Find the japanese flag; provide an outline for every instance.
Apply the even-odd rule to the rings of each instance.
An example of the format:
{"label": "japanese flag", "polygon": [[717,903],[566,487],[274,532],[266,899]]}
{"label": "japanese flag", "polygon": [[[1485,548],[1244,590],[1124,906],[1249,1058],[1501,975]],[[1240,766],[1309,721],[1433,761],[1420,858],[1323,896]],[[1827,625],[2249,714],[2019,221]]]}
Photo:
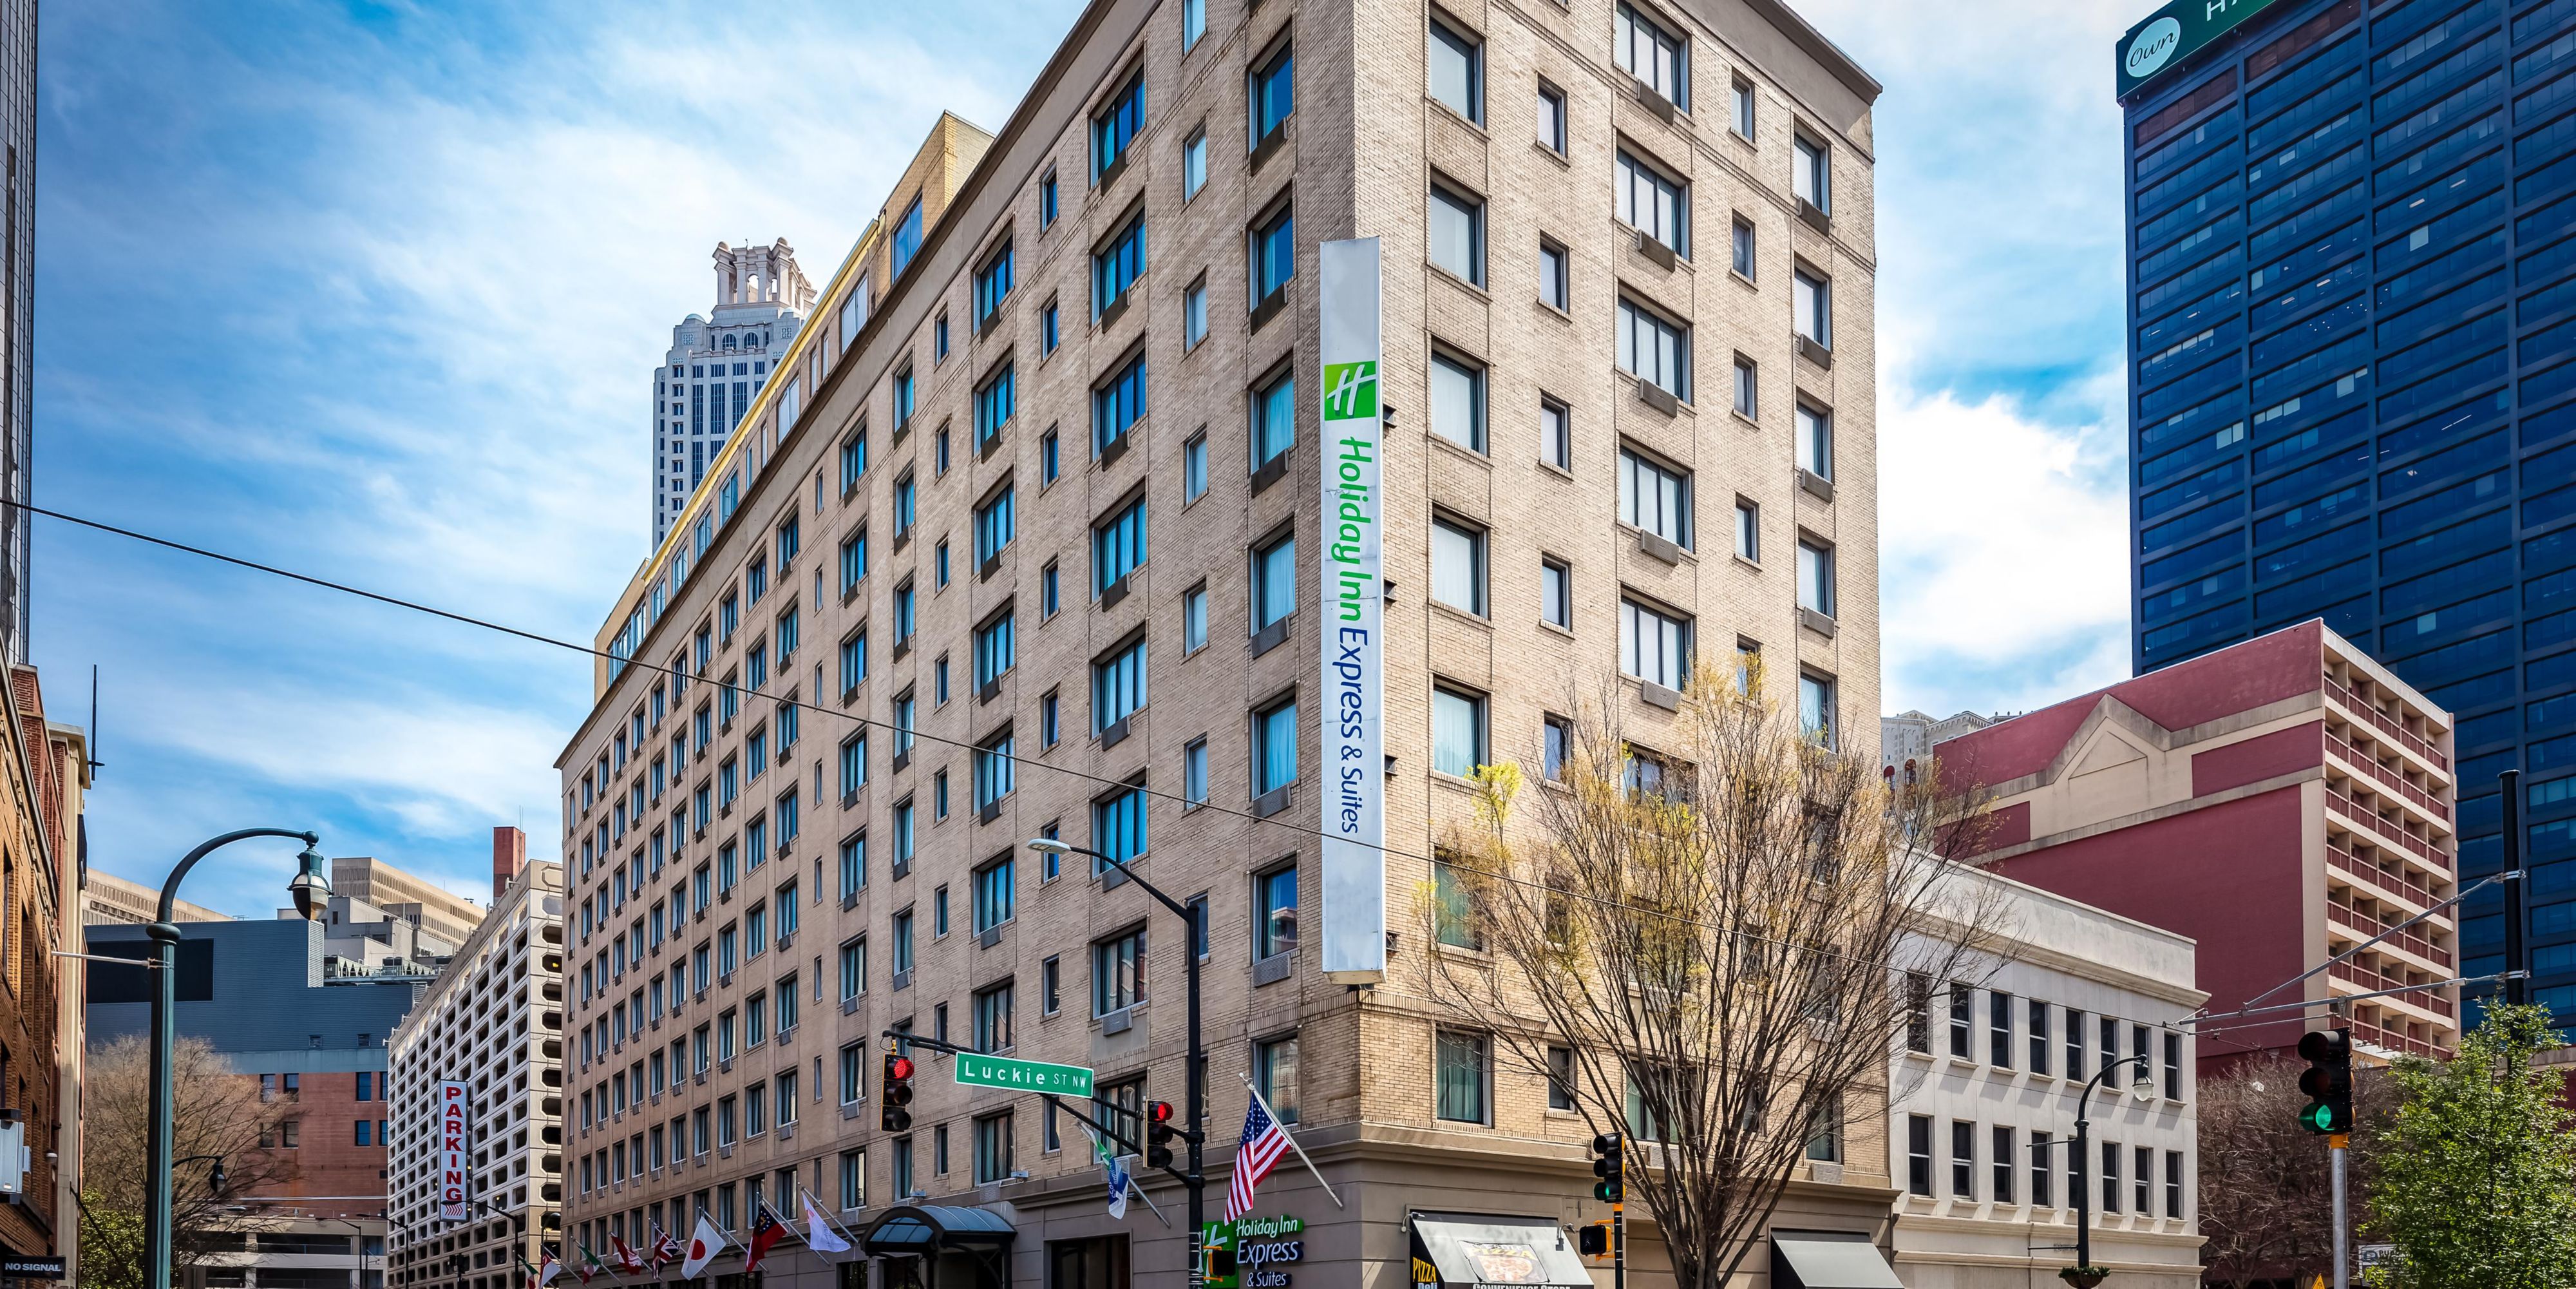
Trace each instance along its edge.
{"label": "japanese flag", "polygon": [[710,1262],[728,1246],[727,1236],[702,1212],[687,1247],[682,1269],[683,1279],[693,1279],[699,1276]]}

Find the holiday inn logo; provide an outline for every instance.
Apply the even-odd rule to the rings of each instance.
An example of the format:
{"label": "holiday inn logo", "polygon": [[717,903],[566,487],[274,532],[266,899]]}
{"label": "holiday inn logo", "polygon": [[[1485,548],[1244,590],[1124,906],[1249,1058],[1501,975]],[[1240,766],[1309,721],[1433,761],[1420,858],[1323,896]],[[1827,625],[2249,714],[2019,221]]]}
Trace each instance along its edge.
{"label": "holiday inn logo", "polygon": [[1326,365],[1325,375],[1324,417],[1329,420],[1372,418],[1377,415],[1377,365],[1373,360]]}

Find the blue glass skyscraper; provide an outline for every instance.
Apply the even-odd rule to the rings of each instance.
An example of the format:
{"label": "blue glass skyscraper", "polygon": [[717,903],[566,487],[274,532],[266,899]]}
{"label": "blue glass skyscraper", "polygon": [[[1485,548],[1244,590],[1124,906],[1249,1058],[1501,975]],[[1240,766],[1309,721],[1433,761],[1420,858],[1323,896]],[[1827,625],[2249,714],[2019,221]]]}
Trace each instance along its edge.
{"label": "blue glass skyscraper", "polygon": [[[2128,169],[2134,664],[2143,672],[2309,617],[2320,617],[2455,714],[2461,884],[2500,866],[2500,769],[2523,768],[2535,998],[2576,1015],[2576,0],[2182,0],[2142,20],[2115,49]],[[2478,898],[2464,910],[2459,941],[2466,976],[2502,969],[2500,903]]]}

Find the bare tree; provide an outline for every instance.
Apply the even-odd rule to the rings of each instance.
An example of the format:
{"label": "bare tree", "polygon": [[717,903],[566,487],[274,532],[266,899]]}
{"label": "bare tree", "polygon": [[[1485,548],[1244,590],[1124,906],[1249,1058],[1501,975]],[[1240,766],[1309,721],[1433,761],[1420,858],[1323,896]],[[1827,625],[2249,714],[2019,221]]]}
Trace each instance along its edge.
{"label": "bare tree", "polygon": [[[83,1282],[103,1286],[140,1286],[145,1279],[139,1226],[146,1204],[150,1058],[147,1038],[128,1034],[91,1051],[85,1067]],[[267,1147],[295,1107],[284,1100],[263,1101],[256,1080],[238,1072],[203,1038],[181,1037],[173,1050],[174,1160],[209,1155],[222,1160],[230,1194],[260,1194],[296,1175],[293,1152]],[[202,1161],[171,1169],[174,1266],[185,1268],[201,1262],[219,1235],[226,1200],[210,1184],[210,1165]],[[91,1253],[93,1233],[102,1255],[94,1265]]]}
{"label": "bare tree", "polygon": [[[2250,1056],[2198,1085],[2199,1213],[2207,1284],[2238,1289],[2306,1275],[2332,1266],[2331,1171],[2325,1139],[2300,1127],[2296,1120],[2309,1099],[2297,1087],[2306,1063],[2278,1054]],[[2354,1121],[2349,1181],[2352,1213],[2361,1214],[2380,1134],[2394,1109],[2394,1089],[2380,1071],[2355,1070]]]}
{"label": "bare tree", "polygon": [[1893,1041],[1920,1004],[1912,983],[1981,979],[1992,967],[1999,907],[1991,884],[1952,882],[1949,856],[1971,852],[1985,820],[1981,797],[1883,781],[1880,768],[1819,746],[1791,713],[1720,683],[1695,684],[1652,750],[1625,738],[1615,713],[1630,699],[1616,692],[1583,704],[1544,765],[1483,767],[1478,826],[1450,835],[1429,906],[1425,990],[1444,1010],[1492,1032],[1498,1061],[1553,1080],[1596,1130],[1619,1126],[1640,1144],[1630,1149],[1627,1196],[1652,1218],[1682,1289],[1715,1289],[1741,1270],[1802,1159],[1838,1151],[1846,1107],[1875,1119],[1883,1112]]}

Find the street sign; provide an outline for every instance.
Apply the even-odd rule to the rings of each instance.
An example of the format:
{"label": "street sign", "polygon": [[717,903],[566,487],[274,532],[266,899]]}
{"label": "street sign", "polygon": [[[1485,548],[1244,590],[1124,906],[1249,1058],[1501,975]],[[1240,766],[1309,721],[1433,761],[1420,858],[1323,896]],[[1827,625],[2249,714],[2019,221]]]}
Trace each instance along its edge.
{"label": "street sign", "polygon": [[67,1277],[64,1257],[8,1253],[0,1256],[0,1276],[15,1278],[61,1280]]}
{"label": "street sign", "polygon": [[2393,1244],[2364,1244],[2356,1247],[2358,1267],[2365,1269],[2376,1267],[2397,1265],[2400,1261],[2396,1248]]}
{"label": "street sign", "polygon": [[954,1064],[955,1081],[962,1085],[999,1087],[1088,1098],[1093,1093],[1093,1071],[1088,1068],[972,1053],[956,1053]]}

